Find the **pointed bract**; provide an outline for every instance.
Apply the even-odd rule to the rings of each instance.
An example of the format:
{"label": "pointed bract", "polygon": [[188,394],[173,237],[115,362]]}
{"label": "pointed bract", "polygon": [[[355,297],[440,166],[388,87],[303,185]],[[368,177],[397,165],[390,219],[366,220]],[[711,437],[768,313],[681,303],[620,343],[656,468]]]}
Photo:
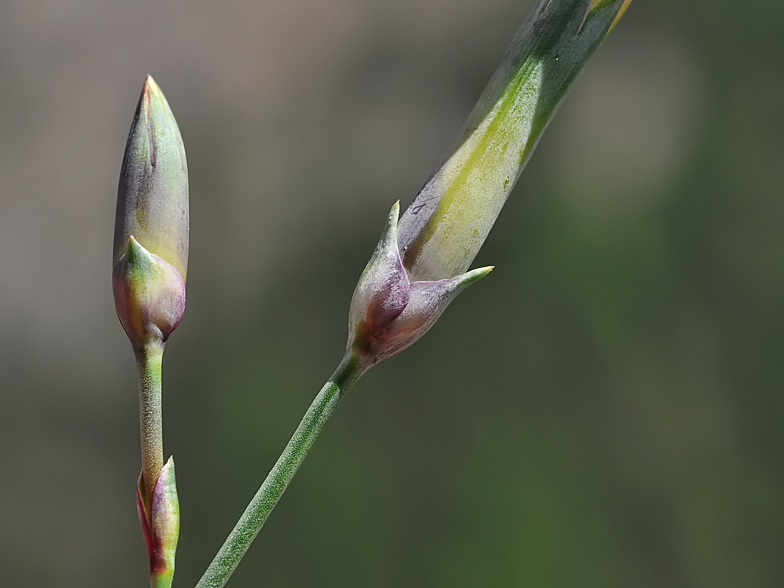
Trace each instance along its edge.
{"label": "pointed bract", "polygon": [[149,555],[151,583],[153,588],[170,588],[175,568],[175,554],[179,536],[180,516],[173,457],[170,457],[162,469],[153,494],[151,512],[145,506],[147,502],[144,493],[143,476],[140,476],[137,488],[137,505],[142,528]]}
{"label": "pointed bract", "polygon": [[117,262],[113,271],[113,289],[117,313],[121,323],[136,350],[150,343],[163,343],[180,322],[184,313],[186,300],[185,283],[177,268],[160,257],[150,252],[131,236],[127,250]]}
{"label": "pointed bract", "polygon": [[410,301],[403,311],[384,331],[374,334],[373,354],[376,363],[401,351],[415,342],[429,330],[451,302],[463,289],[492,271],[493,267],[483,267],[455,277],[442,280],[414,282],[410,284]]}
{"label": "pointed bract", "polygon": [[179,536],[180,516],[173,457],[170,457],[163,469],[156,485],[152,508],[152,531],[155,542],[154,554],[151,560],[151,575],[155,579],[155,588],[163,588],[171,585],[171,580],[175,570],[175,554]]}
{"label": "pointed bract", "polygon": [[364,370],[408,347],[428,331],[448,305],[462,289],[488,273],[493,268],[482,268],[444,280],[411,282],[401,259],[397,242],[397,229],[399,206],[396,202],[389,215],[381,238],[355,289],[349,314],[349,338],[346,352],[358,355]]}
{"label": "pointed bract", "polygon": [[389,214],[382,236],[355,289],[350,310],[349,328],[353,330],[357,328],[360,322],[365,322],[371,333],[380,332],[402,312],[408,303],[410,287],[408,278],[399,255],[397,243],[397,228],[399,209],[399,203],[395,202]]}

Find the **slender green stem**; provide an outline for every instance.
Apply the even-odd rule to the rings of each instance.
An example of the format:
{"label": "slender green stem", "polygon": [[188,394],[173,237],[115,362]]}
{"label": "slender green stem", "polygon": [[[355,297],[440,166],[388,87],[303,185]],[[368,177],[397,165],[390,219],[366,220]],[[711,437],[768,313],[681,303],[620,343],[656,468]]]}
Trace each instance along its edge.
{"label": "slender green stem", "polygon": [[361,376],[362,370],[358,357],[348,353],[333,374],[315,398],[283,452],[199,582],[195,588],[220,588],[224,586],[253,541],[309,451],[326,422],[343,396]]}
{"label": "slender green stem", "polygon": [[168,569],[163,572],[159,573],[151,573],[150,578],[150,584],[151,588],[171,588],[173,580],[174,569]]}
{"label": "slender green stem", "polygon": [[142,455],[142,470],[145,495],[148,511],[150,513],[154,489],[164,463],[163,458],[161,377],[161,369],[164,346],[161,342],[143,347],[137,353],[137,364],[139,375],[141,451]]}

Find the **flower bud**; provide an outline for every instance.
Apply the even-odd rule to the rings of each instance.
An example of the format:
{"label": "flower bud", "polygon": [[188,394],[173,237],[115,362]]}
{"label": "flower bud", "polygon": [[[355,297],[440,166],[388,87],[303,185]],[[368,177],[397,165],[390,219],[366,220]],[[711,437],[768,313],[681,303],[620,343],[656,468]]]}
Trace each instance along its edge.
{"label": "flower bud", "polygon": [[412,344],[428,331],[448,305],[462,289],[490,272],[492,267],[482,268],[450,278],[436,281],[411,281],[399,254],[397,229],[399,209],[399,203],[395,203],[391,210],[383,233],[374,253],[360,278],[354,293],[349,314],[349,338],[346,351],[358,355],[364,372],[376,363],[401,351]]}
{"label": "flower bud", "polygon": [[404,265],[412,280],[436,280],[458,275],[466,270],[478,252],[542,134],[573,82],[629,4],[631,0],[540,0],[516,35],[503,60],[471,114],[460,136],[402,217],[399,227],[399,244]]}
{"label": "flower bud", "polygon": [[184,310],[189,238],[188,179],[184,146],[176,121],[164,96],[152,78],[147,76],[128,137],[120,178],[116,211],[113,256],[113,285],[118,316],[135,349],[153,341],[163,342],[180,322]]}
{"label": "flower bud", "polygon": [[464,273],[477,254],[543,132],[575,79],[626,9],[632,0],[540,0],[516,35],[503,60],[468,119],[461,134],[398,223],[398,204],[393,207],[384,233],[355,290],[350,312],[348,351],[360,355],[364,369],[412,344],[431,327],[449,303],[464,287],[489,273],[490,267]]}
{"label": "flower bud", "polygon": [[150,560],[150,574],[153,581],[151,585],[155,588],[170,587],[175,567],[175,554],[179,536],[180,516],[173,457],[170,457],[162,469],[152,497],[151,510],[147,510],[147,502],[144,492],[145,486],[142,475],[137,486],[137,508]]}

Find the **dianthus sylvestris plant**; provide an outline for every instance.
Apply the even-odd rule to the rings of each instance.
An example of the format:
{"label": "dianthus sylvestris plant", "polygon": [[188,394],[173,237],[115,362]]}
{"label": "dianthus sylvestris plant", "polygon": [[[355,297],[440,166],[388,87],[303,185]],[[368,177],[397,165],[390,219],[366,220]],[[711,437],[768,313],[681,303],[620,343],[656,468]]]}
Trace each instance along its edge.
{"label": "dianthus sylvestris plant", "polygon": [[[453,299],[464,289],[492,271],[491,267],[468,270],[543,132],[577,76],[623,14],[632,0],[540,0],[520,29],[454,145],[401,218],[397,202],[388,214],[379,242],[357,284],[350,306],[348,339],[343,360],[316,397],[272,469],[196,587],[217,588],[224,586],[298,469],[330,415],[346,392],[371,366],[409,347],[430,329]],[[113,290],[118,317],[132,344],[139,372],[142,467],[137,489],[138,513],[149,553],[151,587],[168,588],[172,583],[179,528],[179,510],[173,458],[164,463],[161,403],[161,370],[164,345],[184,315],[188,252],[188,176],[183,141],[168,102],[151,77],[146,79],[128,138],[119,184],[113,254]]]}
{"label": "dianthus sylvestris plant", "polygon": [[182,138],[166,99],[149,76],[145,82],[127,142],[118,191],[113,254],[113,288],[117,314],[134,350],[139,372],[142,467],[137,490],[137,502],[140,520],[150,559],[151,585],[155,588],[171,586],[174,569],[174,558],[179,532],[179,512],[173,458],[164,465],[161,400],[161,364],[166,341],[181,320],[185,309],[185,280],[187,271],[189,219],[187,166]]}

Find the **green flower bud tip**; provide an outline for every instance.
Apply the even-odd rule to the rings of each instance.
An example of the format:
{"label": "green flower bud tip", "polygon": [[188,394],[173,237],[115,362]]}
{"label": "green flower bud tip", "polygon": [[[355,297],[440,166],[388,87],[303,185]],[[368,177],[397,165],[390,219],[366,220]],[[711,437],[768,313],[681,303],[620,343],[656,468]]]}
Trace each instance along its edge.
{"label": "green flower bud tip", "polygon": [[149,344],[163,344],[180,322],[184,313],[186,300],[185,291],[185,282],[176,267],[144,248],[132,235],[126,251],[117,262],[113,271],[113,287],[116,310],[120,321],[126,333],[137,351]]}
{"label": "green flower bud tip", "polygon": [[183,142],[176,121],[164,96],[152,77],[148,76],[145,81],[128,137],[119,183],[114,236],[113,265],[125,254],[131,235],[149,251],[173,265],[185,280],[187,275],[189,218],[187,165]]}
{"label": "green flower bud tip", "polygon": [[397,228],[400,203],[395,203],[389,215],[381,238],[355,289],[349,313],[349,337],[347,345],[347,352],[358,356],[363,372],[378,362],[399,352],[411,345],[429,330],[451,301],[467,286],[488,274],[494,268],[490,267],[481,268],[446,279],[434,281],[411,281],[399,253]]}
{"label": "green flower bud tip", "polygon": [[175,566],[175,556],[179,533],[180,515],[173,457],[170,457],[162,469],[154,491],[151,510],[147,511],[143,477],[141,474],[137,486],[137,508],[150,559],[150,572],[153,588],[168,588],[171,584]]}
{"label": "green flower bud tip", "polygon": [[631,0],[540,0],[517,34],[498,69],[471,114],[459,138],[404,214],[399,224],[399,243],[404,264],[411,280],[439,280],[460,274],[468,268],[483,243],[543,132],[573,82],[629,4]]}

